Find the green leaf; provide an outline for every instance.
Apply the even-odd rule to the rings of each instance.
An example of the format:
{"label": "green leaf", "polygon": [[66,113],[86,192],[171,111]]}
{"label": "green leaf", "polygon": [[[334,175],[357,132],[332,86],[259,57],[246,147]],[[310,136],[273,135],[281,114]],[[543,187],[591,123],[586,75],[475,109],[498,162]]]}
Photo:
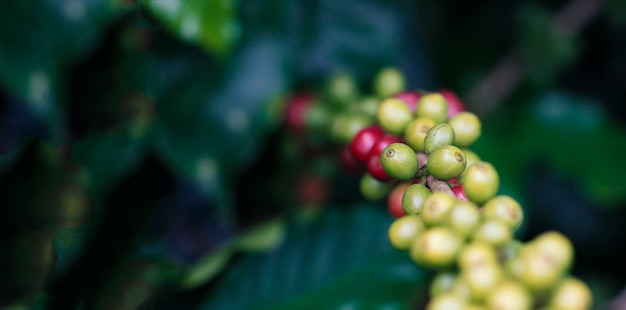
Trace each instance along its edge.
{"label": "green leaf", "polygon": [[175,0],[142,0],[143,6],[173,34],[182,40],[196,44],[207,51],[221,56],[225,56],[239,36],[239,28],[235,13],[235,1],[231,0],[193,0],[189,1]]}
{"label": "green leaf", "polygon": [[257,226],[251,228],[239,236],[234,240],[235,246],[240,250],[248,252],[262,252],[277,246],[283,241],[285,235],[286,225],[285,221],[282,219],[277,219],[263,223]]}
{"label": "green leaf", "polygon": [[336,308],[346,305],[364,306],[368,308],[380,308],[384,307],[406,309],[413,307],[417,299],[421,298],[427,273],[417,267],[409,258],[406,252],[393,249],[387,240],[387,231],[392,220],[382,207],[361,206],[350,209],[331,208],[314,220],[293,220],[290,224],[285,242],[278,248],[265,254],[250,254],[238,261],[217,284],[216,288],[201,304],[200,309],[319,309]]}

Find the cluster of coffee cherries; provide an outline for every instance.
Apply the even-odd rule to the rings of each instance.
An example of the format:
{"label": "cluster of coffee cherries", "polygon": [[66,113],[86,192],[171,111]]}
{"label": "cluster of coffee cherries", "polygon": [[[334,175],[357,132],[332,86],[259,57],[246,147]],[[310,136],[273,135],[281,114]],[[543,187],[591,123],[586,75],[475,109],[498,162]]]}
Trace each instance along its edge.
{"label": "cluster of coffee cherries", "polygon": [[414,262],[420,266],[438,271],[431,286],[429,309],[494,309],[503,310],[544,308],[549,309],[590,309],[592,301],[591,291],[583,282],[569,274],[573,258],[573,247],[568,238],[556,231],[546,232],[525,244],[513,238],[523,219],[523,212],[519,203],[509,196],[497,194],[499,189],[499,177],[495,168],[467,148],[481,136],[481,124],[479,118],[471,112],[451,110],[445,97],[439,92],[416,94],[417,100],[408,102],[398,97],[383,100],[377,112],[377,124],[363,129],[356,134],[349,146],[354,157],[367,165],[367,172],[362,176],[360,187],[364,196],[372,200],[387,199],[390,212],[396,217],[389,230],[389,240],[395,248],[407,251]]}
{"label": "cluster of coffee cherries", "polygon": [[[468,112],[455,94],[449,90],[427,91],[405,91],[403,76],[395,69],[383,69],[376,78],[374,88],[377,98],[358,101],[354,104],[300,104],[312,100],[300,100],[288,110],[288,119],[308,121],[293,122],[291,128],[306,127],[315,132],[324,132],[341,145],[340,163],[343,168],[361,174],[359,187],[363,197],[373,201],[386,200],[389,212],[395,219],[388,232],[390,242],[397,249],[407,251],[412,260],[418,265],[436,272],[430,291],[430,300],[427,310],[479,309],[563,309],[591,309],[592,296],[588,287],[580,280],[570,274],[573,257],[573,246],[567,237],[556,231],[546,232],[525,243],[515,239],[515,232],[523,222],[523,211],[519,203],[511,197],[499,194],[499,176],[494,166],[483,160],[468,148],[481,137],[481,121],[475,114]],[[347,80],[336,79],[332,85],[337,98],[351,98]],[[329,109],[339,111],[333,118],[321,117]]]}

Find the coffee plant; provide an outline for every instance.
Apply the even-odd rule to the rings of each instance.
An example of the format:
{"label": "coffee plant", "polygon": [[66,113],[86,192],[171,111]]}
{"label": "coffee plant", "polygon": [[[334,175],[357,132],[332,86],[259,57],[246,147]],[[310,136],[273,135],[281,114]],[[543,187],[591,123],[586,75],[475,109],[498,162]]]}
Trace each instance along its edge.
{"label": "coffee plant", "polygon": [[[436,272],[430,287],[430,300],[426,308],[430,310],[459,309],[591,309],[593,300],[591,292],[586,284],[569,273],[575,257],[571,241],[559,231],[547,231],[524,243],[515,239],[515,232],[523,222],[524,213],[520,204],[510,196],[498,194],[500,183],[498,172],[491,163],[483,161],[469,148],[481,137],[482,123],[475,114],[467,111],[462,103],[452,91],[406,91],[402,74],[394,68],[386,68],[379,72],[374,81],[372,97],[359,101],[351,97],[352,87],[345,77],[331,79],[324,100],[317,101],[312,97],[297,97],[291,100],[285,115],[290,130],[300,135],[318,125],[327,135],[327,141],[340,147],[339,165],[347,172],[362,174],[359,185],[362,196],[371,201],[386,200],[389,213],[396,219],[388,229],[388,239],[395,249],[406,251],[416,265]],[[313,110],[325,117],[318,119],[312,118]]]}

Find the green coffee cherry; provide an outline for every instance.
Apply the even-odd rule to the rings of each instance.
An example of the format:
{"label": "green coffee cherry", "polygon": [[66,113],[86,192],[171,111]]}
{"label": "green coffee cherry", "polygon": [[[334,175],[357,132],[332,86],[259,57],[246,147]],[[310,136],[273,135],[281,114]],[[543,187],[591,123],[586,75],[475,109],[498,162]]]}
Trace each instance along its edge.
{"label": "green coffee cherry", "polygon": [[439,225],[444,223],[447,217],[455,202],[455,198],[454,198],[447,194],[442,192],[434,192],[426,199],[423,206],[422,215],[425,224],[431,227]]}
{"label": "green coffee cherry", "polygon": [[483,217],[487,219],[497,219],[502,221],[507,224],[510,228],[514,230],[518,228],[522,222],[523,218],[523,213],[520,204],[509,196],[501,195],[502,196],[497,196],[487,201],[482,210]]}
{"label": "green coffee cherry", "polygon": [[460,238],[447,228],[439,226],[431,228],[419,235],[410,248],[410,255],[414,262],[421,266],[438,269],[452,266],[454,263],[462,243]]}
{"label": "green coffee cherry", "polygon": [[476,227],[472,235],[472,240],[485,243],[497,247],[503,245],[512,240],[512,233],[510,228],[507,224],[500,220],[492,219],[481,222],[477,227]]}
{"label": "green coffee cherry", "polygon": [[425,151],[425,140],[428,133],[430,129],[436,125],[434,121],[428,118],[414,118],[408,125],[405,130],[404,136],[407,143],[409,145],[417,152],[421,152]]}
{"label": "green coffee cherry", "polygon": [[358,88],[354,79],[351,75],[344,72],[340,72],[333,75],[328,81],[325,87],[325,95],[328,100],[332,103],[338,106],[346,106],[350,103],[354,101],[358,96]]}
{"label": "green coffee cherry", "polygon": [[466,162],[467,162],[466,168],[477,162],[481,161],[480,157],[474,152],[466,148],[462,148],[464,149],[461,149],[464,154],[466,158]]}
{"label": "green coffee cherry", "polygon": [[438,148],[442,146],[449,145],[453,144],[455,140],[455,133],[451,126],[445,123],[440,123],[430,129],[427,134],[424,141],[424,148],[426,152],[430,154]]}
{"label": "green coffee cherry", "polygon": [[506,280],[494,288],[487,296],[487,304],[489,309],[508,310],[529,310],[533,307],[533,302],[531,294],[526,289],[524,286],[514,281]]}
{"label": "green coffee cherry", "polygon": [[454,144],[462,148],[467,147],[474,143],[481,135],[481,123],[478,117],[474,114],[470,112],[460,112],[450,119],[448,123],[453,129],[455,134],[455,139]]}
{"label": "green coffee cherry", "polygon": [[493,166],[489,163],[480,161],[467,168],[461,179],[464,191],[468,199],[476,204],[481,205],[496,195],[499,188],[499,175]]}
{"label": "green coffee cherry", "polygon": [[529,289],[534,292],[541,292],[546,291],[553,287],[562,277],[564,273],[563,269],[559,268],[558,264],[543,255],[534,248],[529,248],[527,249],[523,249],[521,256],[520,270],[519,280]]}
{"label": "green coffee cherry", "polygon": [[367,116],[359,114],[351,115],[347,114],[343,114],[338,116],[334,121],[331,128],[331,134],[334,140],[340,143],[345,144],[349,144],[357,133],[364,128],[370,126],[371,120]]}
{"label": "green coffee cherry", "polygon": [[402,217],[395,220],[390,227],[388,232],[388,236],[391,243],[396,249],[403,250],[407,250],[419,235],[425,231],[426,227],[422,220],[419,216],[413,215],[409,215]]}
{"label": "green coffee cherry", "polygon": [[477,266],[488,264],[498,264],[497,255],[494,248],[485,243],[479,242],[473,242],[464,246],[459,254],[459,258],[458,262],[460,269],[469,269],[473,268]]}
{"label": "green coffee cherry", "polygon": [[416,112],[417,117],[422,117],[431,119],[437,123],[442,123],[447,120],[448,108],[448,104],[445,98],[441,94],[437,93],[429,93],[421,96],[419,100],[417,105]]}
{"label": "green coffee cherry", "polygon": [[593,298],[590,290],[588,286],[577,278],[569,277],[559,283],[552,294],[549,303],[549,308],[556,310],[584,310],[591,309],[593,301]]}
{"label": "green coffee cherry", "polygon": [[402,200],[402,208],[406,215],[421,215],[424,203],[427,198],[431,195],[431,191],[423,185],[419,184],[413,184],[408,187],[403,195]]}
{"label": "green coffee cherry", "polygon": [[555,267],[561,270],[568,269],[572,263],[574,254],[573,251],[573,246],[570,240],[561,233],[554,231],[549,231],[538,236],[530,243],[527,246],[553,263]]}
{"label": "green coffee cherry", "polygon": [[383,68],[378,74],[375,79],[374,86],[375,91],[377,95],[381,98],[385,98],[390,97],[396,94],[405,90],[405,80],[403,74],[398,70],[394,68]]}
{"label": "green coffee cherry", "polygon": [[403,134],[406,128],[413,118],[413,114],[409,107],[401,100],[394,98],[389,98],[382,102],[377,112],[377,119],[380,126],[388,133],[399,135]]}
{"label": "green coffee cherry", "polygon": [[370,174],[366,173],[361,177],[360,184],[360,190],[363,196],[367,199],[373,201],[381,200],[387,197],[387,196],[393,188],[393,184],[380,181],[371,176]]}
{"label": "green coffee cherry", "polygon": [[434,278],[430,286],[430,296],[434,296],[443,293],[452,291],[456,280],[459,276],[455,273],[451,272],[439,272]]}
{"label": "green coffee cherry", "polygon": [[504,279],[504,273],[498,264],[491,263],[491,264],[476,265],[470,268],[461,270],[462,279],[466,282],[473,300],[478,301],[483,301],[492,290],[497,287],[500,282]]}
{"label": "green coffee cherry", "polygon": [[[441,180],[448,180],[457,177],[465,170],[466,164],[465,155],[457,146],[448,145],[437,148],[434,152],[430,154],[427,164],[428,172],[434,177]],[[465,190],[466,194],[467,190]]]}
{"label": "green coffee cherry", "polygon": [[414,178],[418,170],[418,160],[415,151],[409,146],[403,143],[392,143],[386,147],[381,155],[381,164],[386,173],[392,178],[398,180],[408,180]]}
{"label": "green coffee cherry", "polygon": [[444,293],[438,295],[431,299],[426,309],[427,310],[466,310],[466,301],[462,298],[452,293]]}
{"label": "green coffee cherry", "polygon": [[480,218],[478,207],[474,204],[468,201],[462,201],[457,199],[451,209],[446,219],[446,224],[449,228],[460,236],[464,237],[468,237],[472,232],[476,226]]}

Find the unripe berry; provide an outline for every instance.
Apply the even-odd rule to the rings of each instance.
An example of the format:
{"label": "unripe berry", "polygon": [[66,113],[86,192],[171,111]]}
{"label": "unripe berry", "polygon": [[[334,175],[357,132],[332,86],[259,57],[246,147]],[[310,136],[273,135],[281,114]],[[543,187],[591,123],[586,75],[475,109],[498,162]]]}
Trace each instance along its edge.
{"label": "unripe berry", "polygon": [[388,233],[389,240],[394,248],[401,250],[407,250],[417,238],[422,233],[427,229],[421,218],[415,215],[408,215],[403,217],[402,217],[395,220],[390,227]]}
{"label": "unripe berry", "polygon": [[585,283],[573,277],[569,277],[560,282],[553,292],[549,302],[550,309],[559,310],[584,310],[591,309],[593,301],[593,298],[590,290]]}
{"label": "unripe berry", "polygon": [[416,113],[417,117],[422,117],[431,119],[437,123],[442,123],[447,120],[448,110],[448,105],[444,97],[437,93],[429,93],[421,96],[417,106]]}
{"label": "unripe berry", "polygon": [[441,180],[448,180],[457,177],[465,170],[466,164],[465,156],[461,150],[455,146],[447,145],[437,148],[434,152],[430,154],[427,164],[428,172],[434,177]]}
{"label": "unripe berry", "polygon": [[383,182],[376,179],[367,173],[365,173],[362,177],[360,181],[360,190],[362,194],[366,199],[374,201],[384,199],[392,189],[392,184]]}
{"label": "unripe berry", "polygon": [[481,265],[490,264],[497,264],[498,262],[496,253],[493,247],[481,242],[473,242],[464,246],[459,255],[458,265],[462,269],[470,269]]}
{"label": "unripe berry", "polygon": [[466,301],[462,298],[452,293],[444,293],[438,295],[431,299],[426,309],[427,310],[466,310]]}
{"label": "unripe berry", "polygon": [[522,222],[523,218],[523,213],[521,207],[517,201],[508,196],[502,195],[501,196],[497,196],[487,201],[482,210],[484,218],[489,219],[497,219],[507,224],[510,228],[514,230],[518,228]]}
{"label": "unripe berry", "polygon": [[455,136],[454,144],[462,148],[467,147],[474,143],[481,135],[481,123],[479,119],[475,114],[468,112],[461,112],[450,119],[448,123],[454,130]]}
{"label": "unripe berry", "polygon": [[374,88],[377,95],[382,98],[386,98],[394,95],[404,90],[405,88],[405,80],[403,74],[398,70],[394,68],[383,68],[378,74],[375,79]]}
{"label": "unripe berry", "polygon": [[325,87],[325,95],[328,100],[332,103],[338,106],[345,106],[353,101],[357,98],[358,94],[358,88],[356,82],[352,76],[344,72],[340,72],[333,75],[328,81]]}
{"label": "unripe berry", "polygon": [[381,156],[381,163],[386,173],[392,178],[398,180],[408,180],[413,178],[416,174],[418,170],[418,160],[415,151],[408,145],[401,143],[393,143],[386,147]]}
{"label": "unripe berry", "polygon": [[398,93],[393,97],[402,100],[410,109],[413,113],[415,113],[418,101],[420,97],[421,96],[419,92],[415,91],[405,91],[407,92]]}
{"label": "unripe berry", "polygon": [[350,149],[356,158],[363,163],[367,162],[370,153],[375,143],[380,137],[384,135],[384,131],[378,126],[369,126],[361,130],[355,135],[350,144]]}
{"label": "unripe berry", "polygon": [[448,214],[452,208],[455,202],[454,198],[447,194],[442,192],[433,192],[425,201],[423,207],[422,213],[422,217],[425,223],[429,226],[434,226],[438,225],[443,224]]}
{"label": "unripe berry", "polygon": [[386,132],[398,135],[403,134],[407,126],[413,118],[413,114],[408,106],[401,100],[393,98],[388,98],[380,106],[377,112],[377,119],[379,124]]}
{"label": "unripe berry", "polygon": [[489,309],[508,310],[530,310],[532,306],[532,297],[525,287],[518,283],[510,280],[508,280],[501,283],[490,292],[487,297],[487,304]]}
{"label": "unripe berry", "polygon": [[369,118],[364,115],[351,115],[343,114],[336,117],[332,124],[331,130],[331,134],[334,140],[342,144],[346,144],[350,143],[356,134],[363,129],[370,125],[371,122]]}
{"label": "unripe berry", "polygon": [[539,292],[546,291],[553,287],[561,278],[563,275],[563,270],[554,261],[532,248],[528,248],[523,250],[521,255],[520,274],[519,280],[529,289],[534,292]]}
{"label": "unripe berry", "polygon": [[561,233],[554,231],[549,231],[537,236],[528,246],[544,257],[549,260],[558,268],[562,270],[568,269],[572,263],[574,254],[573,251],[573,246],[570,240]]}
{"label": "unripe berry", "polygon": [[464,149],[461,149],[464,154],[466,158],[467,166],[466,164],[466,169],[475,163],[481,161],[480,157],[474,152],[466,148],[462,148]]}
{"label": "unripe berry", "polygon": [[492,290],[497,287],[504,278],[504,273],[498,264],[492,264],[477,265],[467,269],[462,270],[461,274],[464,281],[467,283],[472,299],[478,301],[483,301]]}
{"label": "unripe berry", "polygon": [[431,128],[428,132],[425,138],[424,143],[424,148],[426,152],[430,154],[438,148],[442,146],[449,145],[453,144],[455,140],[455,133],[452,127],[445,123],[440,123]]}
{"label": "unripe berry", "polygon": [[474,231],[472,235],[472,239],[479,242],[483,242],[492,246],[497,247],[511,241],[512,237],[512,233],[510,228],[507,224],[502,221],[494,219],[484,221],[477,226]]}
{"label": "unripe berry", "polygon": [[410,122],[405,130],[404,135],[407,144],[411,146],[415,151],[421,152],[425,151],[425,140],[428,133],[430,129],[437,124],[432,120],[427,118],[415,118]]}
{"label": "unripe berry", "polygon": [[433,279],[430,286],[430,295],[431,297],[439,294],[447,292],[451,292],[455,283],[458,277],[456,273],[451,272],[447,272],[439,272]]}
{"label": "unripe berry", "polygon": [[419,184],[411,184],[406,190],[402,198],[402,208],[407,215],[421,215],[424,203],[427,198],[431,195],[431,191],[423,185]]}
{"label": "unripe berry", "polygon": [[461,181],[464,187],[464,191],[468,199],[476,204],[480,205],[486,202],[490,199],[495,196],[499,188],[499,176],[492,164],[485,162],[477,162],[466,169],[462,176]]}
{"label": "unripe berry", "polygon": [[452,230],[460,236],[465,237],[469,236],[472,232],[476,226],[479,220],[480,216],[478,208],[475,204],[467,201],[462,201],[456,200],[446,219],[446,225]]}
{"label": "unripe berry", "polygon": [[461,239],[447,228],[439,226],[431,228],[419,235],[410,248],[410,255],[414,262],[421,266],[428,268],[433,268],[437,269],[451,266],[454,263],[462,243]]}

